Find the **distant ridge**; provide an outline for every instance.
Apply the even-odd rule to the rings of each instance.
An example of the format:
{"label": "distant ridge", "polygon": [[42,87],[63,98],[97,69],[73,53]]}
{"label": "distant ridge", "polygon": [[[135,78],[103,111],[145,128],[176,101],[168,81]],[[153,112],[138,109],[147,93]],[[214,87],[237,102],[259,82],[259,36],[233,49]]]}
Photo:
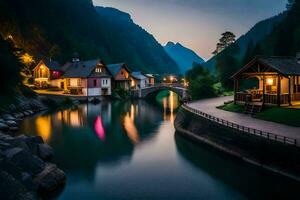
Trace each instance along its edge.
{"label": "distant ridge", "polygon": [[205,61],[192,50],[186,47],[179,43],[169,42],[164,46],[164,48],[165,50],[172,59],[176,62],[180,69],[180,72],[183,74],[188,70],[192,68],[194,62],[201,64],[205,62]]}

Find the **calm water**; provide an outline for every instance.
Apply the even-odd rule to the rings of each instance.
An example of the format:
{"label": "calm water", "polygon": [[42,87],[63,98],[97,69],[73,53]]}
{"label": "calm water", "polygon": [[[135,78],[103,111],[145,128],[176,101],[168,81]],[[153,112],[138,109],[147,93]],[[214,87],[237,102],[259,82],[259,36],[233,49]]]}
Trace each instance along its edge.
{"label": "calm water", "polygon": [[77,108],[29,118],[24,121],[20,131],[42,136],[55,150],[55,163],[67,173],[68,180],[65,188],[57,199],[70,200],[82,199],[86,200],[101,199],[236,199],[263,198],[272,199],[281,197],[285,199],[290,198],[299,191],[300,186],[290,180],[264,172],[246,164],[228,158],[222,154],[202,147],[175,134],[173,123],[176,112],[174,111],[179,106],[176,94],[171,92],[170,96],[163,97],[152,103],[146,101],[106,102],[96,105],[82,105]]}

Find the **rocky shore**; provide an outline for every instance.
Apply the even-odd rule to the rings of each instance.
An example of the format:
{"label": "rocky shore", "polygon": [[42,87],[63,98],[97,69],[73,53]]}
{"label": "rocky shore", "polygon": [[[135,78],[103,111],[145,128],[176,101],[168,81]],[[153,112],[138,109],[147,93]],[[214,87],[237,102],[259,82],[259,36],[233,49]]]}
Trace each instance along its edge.
{"label": "rocky shore", "polygon": [[48,145],[44,143],[43,139],[39,136],[31,136],[21,135],[15,136],[18,129],[19,122],[25,117],[32,115],[45,109],[45,107],[39,101],[33,100],[28,101],[24,101],[17,106],[13,105],[10,106],[1,112],[0,119],[0,199],[23,199],[27,200],[35,199],[39,199],[60,189],[64,186],[66,179],[65,173],[54,164],[50,162],[53,157],[53,149]]}

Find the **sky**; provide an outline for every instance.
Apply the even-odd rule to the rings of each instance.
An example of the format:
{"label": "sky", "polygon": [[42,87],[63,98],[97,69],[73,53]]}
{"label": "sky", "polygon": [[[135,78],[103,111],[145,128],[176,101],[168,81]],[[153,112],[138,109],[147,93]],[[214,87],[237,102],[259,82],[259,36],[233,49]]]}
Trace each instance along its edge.
{"label": "sky", "polygon": [[130,14],[134,21],[150,33],[164,46],[168,41],[177,42],[193,50],[200,56],[207,60],[211,57],[222,32],[231,31],[238,37],[244,34],[259,21],[276,15],[285,10],[286,0],[93,0],[94,5],[116,8]]}

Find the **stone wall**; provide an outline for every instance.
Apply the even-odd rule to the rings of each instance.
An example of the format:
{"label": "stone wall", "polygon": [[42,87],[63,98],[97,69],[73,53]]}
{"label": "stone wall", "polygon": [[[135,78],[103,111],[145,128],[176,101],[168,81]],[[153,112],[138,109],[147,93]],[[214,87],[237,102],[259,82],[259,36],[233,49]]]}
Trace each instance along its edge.
{"label": "stone wall", "polygon": [[288,145],[273,141],[257,136],[244,133],[240,131],[229,128],[205,118],[181,109],[178,113],[174,123],[177,132],[192,139],[215,148],[230,155],[248,162],[290,177],[295,179],[300,180],[300,173],[299,169],[300,165],[300,151],[299,147]]}

